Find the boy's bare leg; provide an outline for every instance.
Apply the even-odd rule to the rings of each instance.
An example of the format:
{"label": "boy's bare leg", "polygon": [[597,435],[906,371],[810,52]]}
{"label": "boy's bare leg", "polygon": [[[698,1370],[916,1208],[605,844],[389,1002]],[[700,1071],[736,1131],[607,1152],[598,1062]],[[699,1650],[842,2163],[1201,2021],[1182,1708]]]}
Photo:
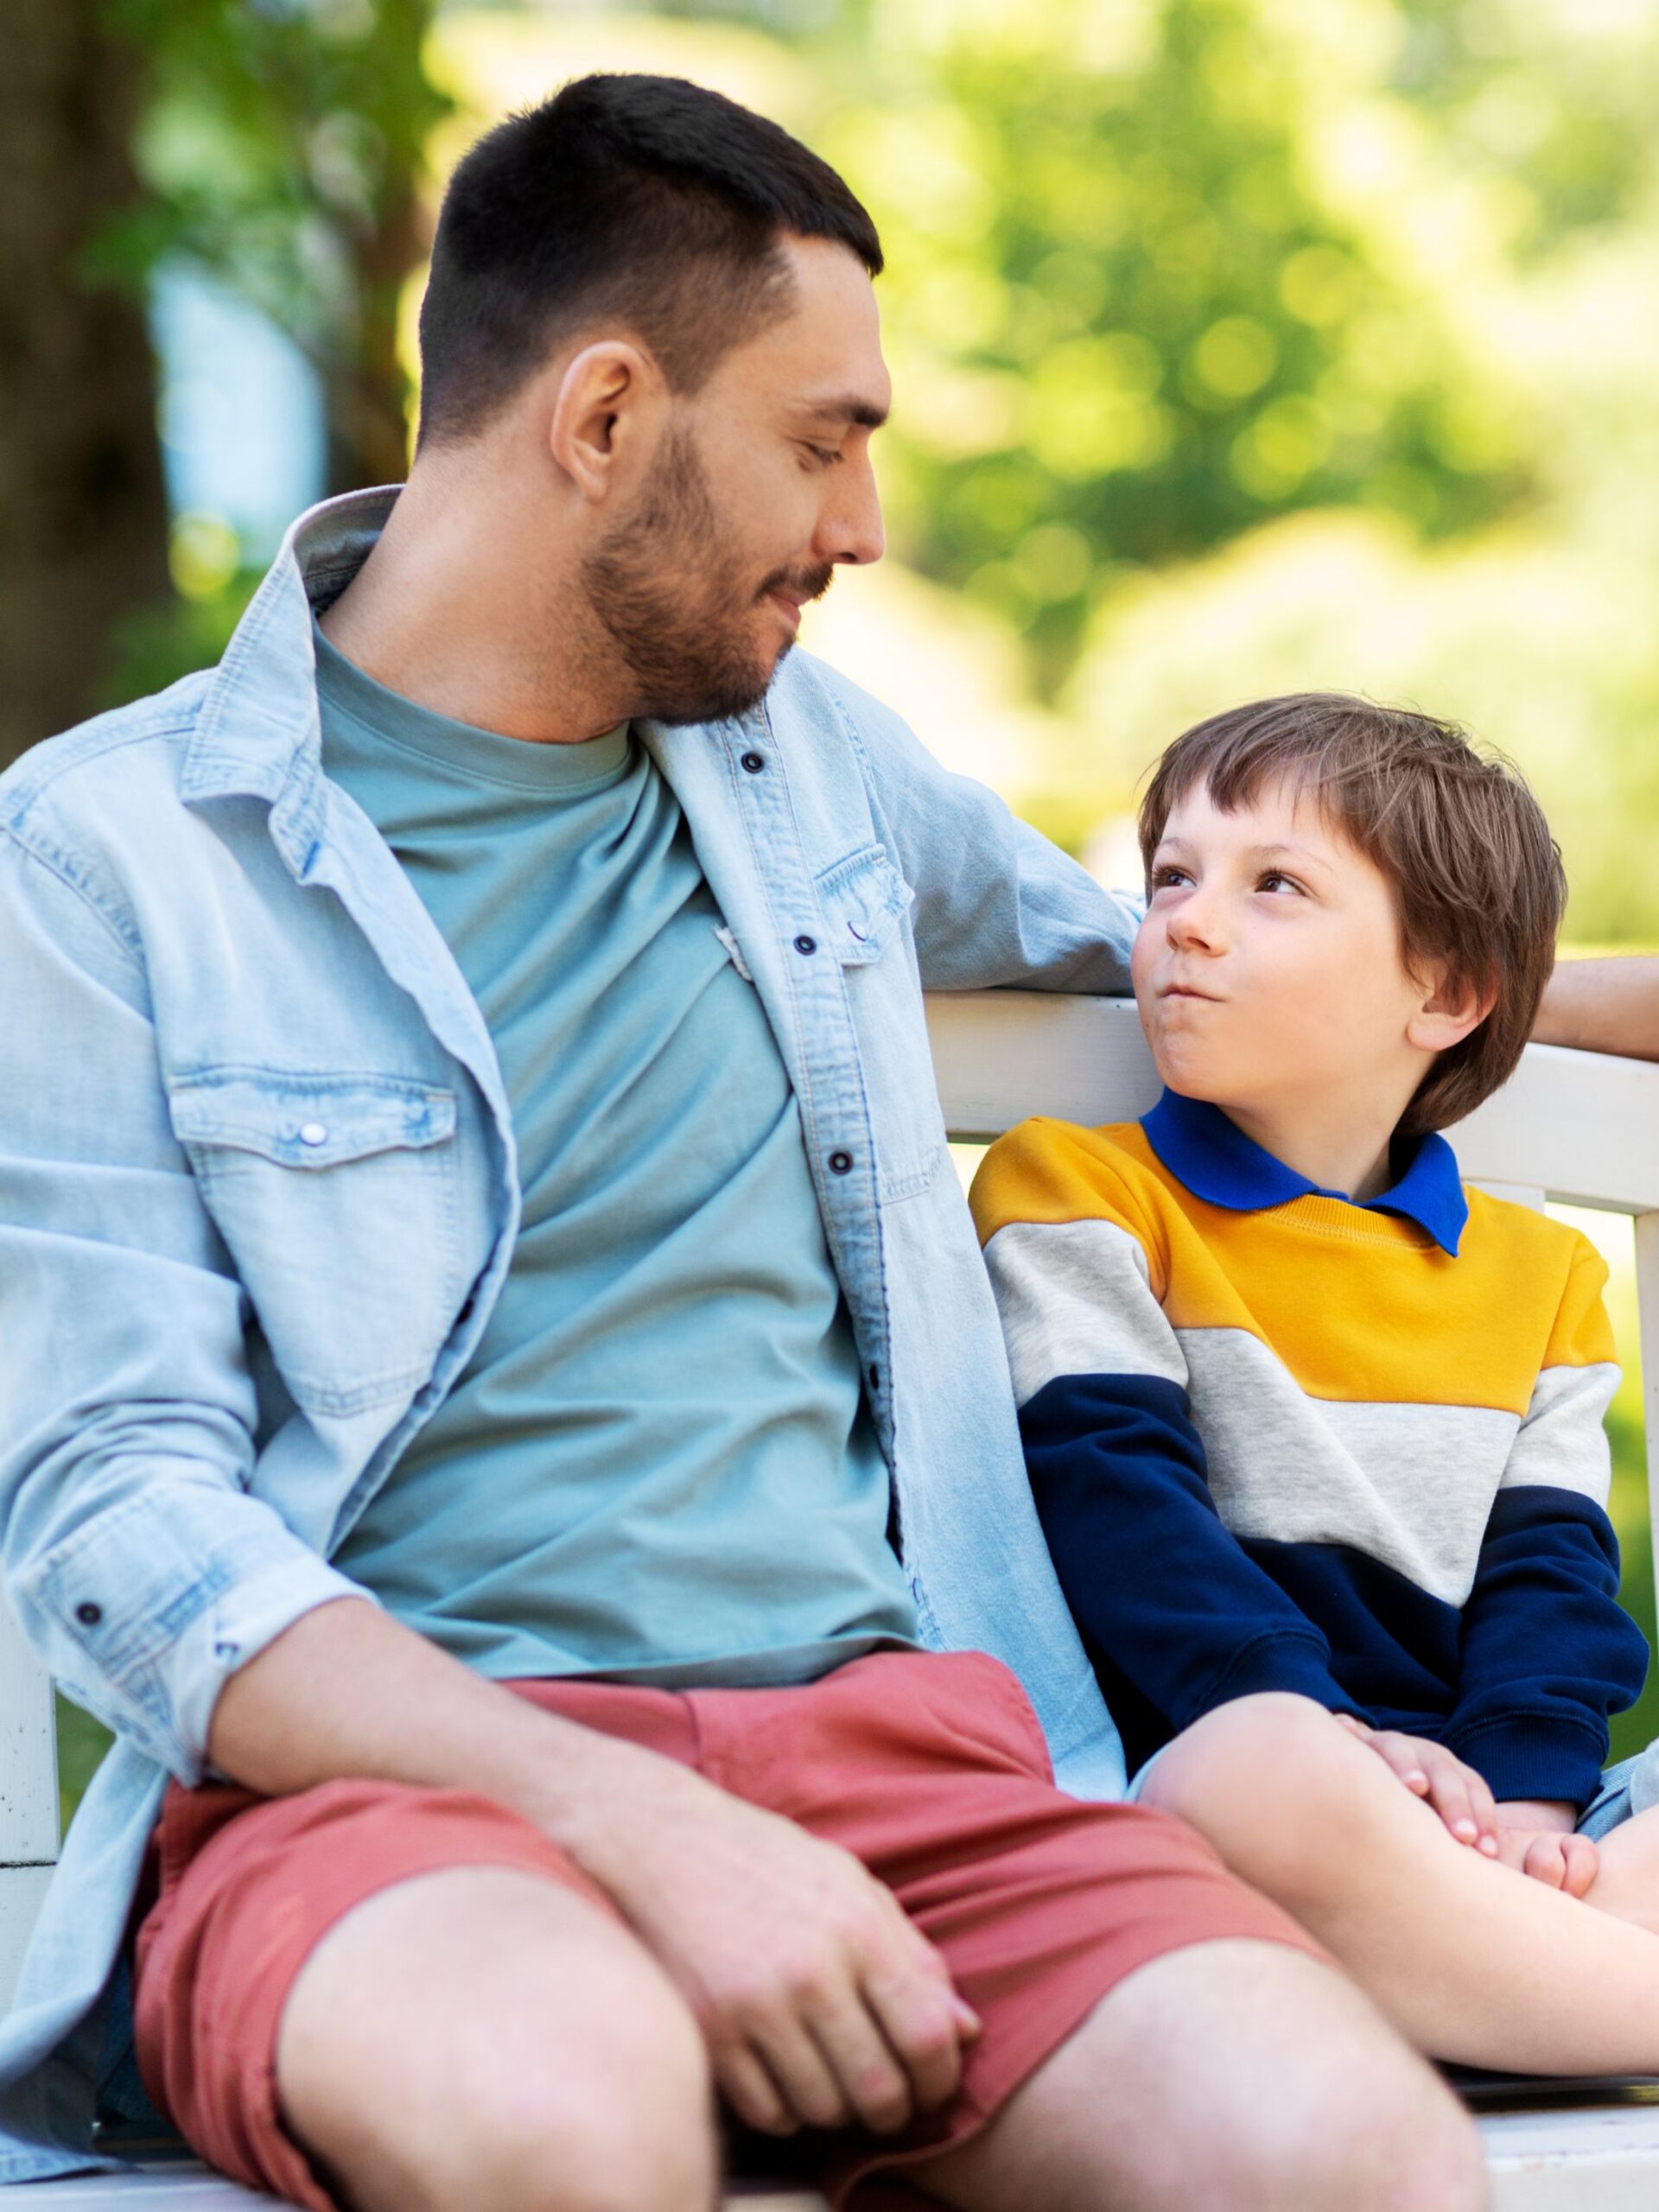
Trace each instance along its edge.
{"label": "boy's bare leg", "polygon": [[1585,1897],[1586,1903],[1643,1929],[1659,1933],[1659,1808],[1636,1815],[1597,1841],[1600,1871]]}
{"label": "boy's bare leg", "polygon": [[1487,2202],[1483,2164],[1474,2127],[1443,2084],[1341,1976],[1301,1955],[1256,1942],[1214,1942],[1169,1954],[1122,1981],[976,2139],[910,2172],[933,2194],[967,2212],[1470,2212]]}
{"label": "boy's bare leg", "polygon": [[718,2167],[709,2070],[700,2032],[675,1989],[629,1932],[573,1891],[518,1870],[477,1866],[442,1870],[404,1881],[359,1905],[332,1929],[301,1968],[284,2011],[276,2056],[277,2090],[288,2126],[351,2212],[712,2212],[718,2200]]}
{"label": "boy's bare leg", "polygon": [[[1378,1758],[1307,1699],[1273,1693],[1240,1700],[1209,1713],[1166,1751],[1149,1780],[1146,1801],[1192,1820],[1241,1877],[1274,1898],[1319,1940],[1414,2045],[1440,2058],[1506,2070],[1596,2073],[1659,2072],[1659,1934],[1552,1890],[1452,1840],[1434,1811],[1405,1789]],[[1610,1852],[1609,1880],[1628,1858],[1632,1885],[1638,1872],[1635,1840],[1624,1853]]]}

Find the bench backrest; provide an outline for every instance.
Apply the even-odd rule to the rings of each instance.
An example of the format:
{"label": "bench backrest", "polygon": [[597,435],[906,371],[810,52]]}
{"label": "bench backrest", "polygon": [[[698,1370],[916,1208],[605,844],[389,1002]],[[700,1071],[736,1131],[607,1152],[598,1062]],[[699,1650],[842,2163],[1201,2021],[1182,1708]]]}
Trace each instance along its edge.
{"label": "bench backrest", "polygon": [[[1450,1134],[1466,1178],[1535,1205],[1548,1199],[1634,1215],[1650,1498],[1659,1471],[1659,1065],[1534,1046],[1506,1089]],[[927,1009],[941,1099],[952,1137],[985,1141],[1035,1112],[1091,1124],[1135,1118],[1154,1102],[1159,1086],[1132,1002],[1014,992],[933,995]],[[0,2006],[5,2003],[58,1842],[57,1786],[50,1683],[3,1607],[0,1607]]]}

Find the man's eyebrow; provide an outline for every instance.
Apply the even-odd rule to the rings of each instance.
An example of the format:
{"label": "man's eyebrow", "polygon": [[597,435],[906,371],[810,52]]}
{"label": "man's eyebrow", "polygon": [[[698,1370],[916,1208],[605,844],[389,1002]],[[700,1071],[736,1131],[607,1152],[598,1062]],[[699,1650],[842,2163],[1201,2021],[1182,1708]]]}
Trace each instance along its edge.
{"label": "man's eyebrow", "polygon": [[840,422],[874,430],[881,428],[888,418],[888,410],[855,395],[841,395],[804,404],[803,412],[815,420]]}

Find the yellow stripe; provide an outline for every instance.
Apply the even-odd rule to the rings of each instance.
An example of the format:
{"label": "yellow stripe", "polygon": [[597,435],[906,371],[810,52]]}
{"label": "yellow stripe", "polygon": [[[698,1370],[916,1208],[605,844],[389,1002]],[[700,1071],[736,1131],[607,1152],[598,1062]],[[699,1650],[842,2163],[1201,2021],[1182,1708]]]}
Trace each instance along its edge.
{"label": "yellow stripe", "polygon": [[1573,1231],[1537,1213],[1474,1191],[1459,1257],[1452,1259],[1413,1223],[1314,1197],[1253,1213],[1208,1206],[1164,1170],[1136,1123],[1092,1130],[1056,1122],[1031,1122],[994,1145],[974,1184],[973,1208],[982,1242],[1007,1222],[1055,1223],[1103,1217],[1127,1229],[1146,1249],[1154,1293],[1176,1329],[1243,1329],[1267,1344],[1309,1395],[1338,1401],[1481,1406],[1524,1414],[1542,1366],[1592,1364],[1615,1357],[1599,1293],[1605,1272],[1592,1249]]}

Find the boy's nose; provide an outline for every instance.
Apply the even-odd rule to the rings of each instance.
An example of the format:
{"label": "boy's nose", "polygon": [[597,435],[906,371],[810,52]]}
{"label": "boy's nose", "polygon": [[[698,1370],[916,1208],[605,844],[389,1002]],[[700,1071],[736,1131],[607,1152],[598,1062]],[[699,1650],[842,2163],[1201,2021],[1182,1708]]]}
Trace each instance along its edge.
{"label": "boy's nose", "polygon": [[1216,904],[1195,891],[1169,913],[1166,924],[1170,942],[1179,949],[1215,950],[1220,944],[1224,930]]}

